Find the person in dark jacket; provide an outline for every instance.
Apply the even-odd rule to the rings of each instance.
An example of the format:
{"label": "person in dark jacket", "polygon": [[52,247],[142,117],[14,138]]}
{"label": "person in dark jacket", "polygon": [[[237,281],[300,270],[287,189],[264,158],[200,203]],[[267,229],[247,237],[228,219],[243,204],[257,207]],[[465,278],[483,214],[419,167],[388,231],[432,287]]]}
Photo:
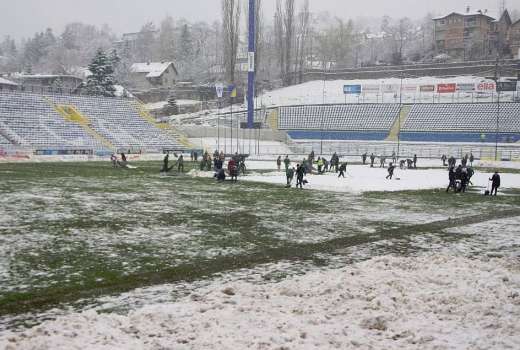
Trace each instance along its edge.
{"label": "person in dark jacket", "polygon": [[366,163],[367,158],[367,154],[366,152],[362,154],[362,162],[364,166]]}
{"label": "person in dark jacket", "polygon": [[288,168],[286,172],[287,185],[285,186],[290,189],[292,181],[294,177],[295,169],[293,168]]}
{"label": "person in dark jacket", "polygon": [[303,188],[303,179],[305,172],[305,167],[302,165],[297,165],[296,171],[297,179],[296,183],[296,187]]}
{"label": "person in dark jacket", "polygon": [[442,163],[443,161],[443,166],[447,166],[446,162],[447,158],[447,157],[444,153],[441,157]]}
{"label": "person in dark jacket", "polygon": [[395,167],[395,165],[391,162],[388,167],[387,172],[388,170],[388,176],[387,174],[386,179],[392,179]]}
{"label": "person in dark jacket", "polygon": [[284,162],[286,173],[289,168],[290,164],[290,160],[288,156],[287,154],[284,160]]}
{"label": "person in dark jacket", "polygon": [[455,170],[455,179],[457,180],[461,180],[462,176],[462,166],[460,163]]}
{"label": "person in dark jacket", "polygon": [[216,176],[218,182],[219,181],[225,181],[226,177],[224,169],[220,168],[222,169],[219,169],[215,176]]}
{"label": "person in dark jacket", "polygon": [[346,161],[345,163],[342,163],[339,169],[339,173],[338,178],[341,177],[345,178],[345,173],[347,165]]}
{"label": "person in dark jacket", "polygon": [[177,171],[180,172],[184,172],[184,162],[183,155],[181,154],[178,159],[177,162]]}
{"label": "person in dark jacket", "polygon": [[470,152],[470,153],[469,160],[471,168],[472,166],[473,168],[474,156],[472,152]]}
{"label": "person in dark jacket", "polygon": [[494,175],[488,180],[492,181],[491,196],[494,192],[495,197],[497,195],[497,191],[501,184],[501,180],[498,171],[495,171]]}
{"label": "person in dark jacket", "polygon": [[416,169],[417,167],[417,156],[418,155],[414,154],[413,159],[413,168]]}
{"label": "person in dark jacket", "polygon": [[375,159],[376,158],[374,154],[372,153],[370,156],[371,165],[369,166],[372,168],[374,167],[374,163]]}
{"label": "person in dark jacket", "polygon": [[167,153],[164,158],[163,161],[163,166],[161,170],[161,172],[168,172],[172,170],[173,166],[169,167],[169,153]]}
{"label": "person in dark jacket", "polygon": [[278,171],[280,171],[282,162],[281,157],[280,155],[279,157],[278,157],[276,162]]}
{"label": "person in dark jacket", "polygon": [[449,184],[446,190],[446,192],[449,192],[449,188],[453,188],[454,191],[456,191],[456,185],[455,180],[456,180],[455,176],[455,172],[454,167],[450,167],[448,171],[449,177]]}
{"label": "person in dark jacket", "polygon": [[466,167],[464,167],[462,168],[461,177],[461,192],[466,192],[466,190],[469,180],[468,175],[468,171]]}
{"label": "person in dark jacket", "polygon": [[215,161],[215,170],[218,171],[222,169],[223,169],[223,161],[219,156]]}

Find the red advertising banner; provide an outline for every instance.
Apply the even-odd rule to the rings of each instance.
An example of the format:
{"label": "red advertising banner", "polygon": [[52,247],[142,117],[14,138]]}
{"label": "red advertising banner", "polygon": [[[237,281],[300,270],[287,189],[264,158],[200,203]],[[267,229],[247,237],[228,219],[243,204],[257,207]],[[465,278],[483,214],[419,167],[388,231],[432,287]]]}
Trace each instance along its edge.
{"label": "red advertising banner", "polygon": [[456,92],[456,84],[454,83],[449,83],[447,84],[438,84],[437,87],[437,92],[440,93],[452,93]]}
{"label": "red advertising banner", "polygon": [[493,82],[482,82],[477,84],[477,91],[495,91],[496,89],[495,83]]}

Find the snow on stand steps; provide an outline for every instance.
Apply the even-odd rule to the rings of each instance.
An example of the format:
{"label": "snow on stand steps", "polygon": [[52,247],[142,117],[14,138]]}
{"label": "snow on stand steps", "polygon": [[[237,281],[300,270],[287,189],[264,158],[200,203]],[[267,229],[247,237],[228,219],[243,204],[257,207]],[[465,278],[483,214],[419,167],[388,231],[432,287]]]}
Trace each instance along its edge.
{"label": "snow on stand steps", "polygon": [[68,315],[18,334],[13,333],[0,336],[0,348],[5,349],[273,349],[424,349],[489,349],[520,348],[520,295],[520,278],[518,262],[513,263],[508,259],[476,260],[439,254],[414,257],[379,257],[339,269],[324,270],[270,284],[252,284],[248,282],[235,282],[231,284],[212,284],[175,303],[148,306],[125,315],[98,314],[94,311]]}

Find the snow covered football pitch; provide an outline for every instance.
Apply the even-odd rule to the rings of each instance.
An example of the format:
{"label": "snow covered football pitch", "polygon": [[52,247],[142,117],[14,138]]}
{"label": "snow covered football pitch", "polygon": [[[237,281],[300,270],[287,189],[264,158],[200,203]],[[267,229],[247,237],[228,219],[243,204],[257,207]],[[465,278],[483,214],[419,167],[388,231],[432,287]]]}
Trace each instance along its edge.
{"label": "snow covered football pitch", "polygon": [[496,349],[520,347],[520,285],[520,171],[506,169],[502,175],[504,188],[500,197],[481,196],[490,170],[477,169],[474,188],[467,194],[445,194],[445,170],[437,169],[395,171],[400,180],[384,181],[385,170],[356,166],[348,167],[347,179],[336,180],[335,175],[309,176],[308,190],[284,189],[284,175],[275,171],[273,162],[251,163],[251,173],[236,184],[214,182],[210,174],[194,170],[184,175],[160,176],[160,162],[139,162],[135,170],[112,169],[108,163],[0,164],[0,348],[13,349],[246,349],[378,348],[383,349]]}

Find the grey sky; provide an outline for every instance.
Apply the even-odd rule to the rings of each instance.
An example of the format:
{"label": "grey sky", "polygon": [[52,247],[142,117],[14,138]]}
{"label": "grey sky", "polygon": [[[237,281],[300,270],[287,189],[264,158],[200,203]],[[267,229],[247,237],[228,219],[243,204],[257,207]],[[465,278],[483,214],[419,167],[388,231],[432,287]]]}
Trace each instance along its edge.
{"label": "grey sky", "polygon": [[[220,0],[81,0],[0,0],[0,38],[6,35],[10,35],[16,38],[32,36],[34,32],[50,27],[59,33],[66,23],[77,21],[98,25],[107,24],[118,34],[131,31],[138,31],[143,24],[148,21],[158,22],[167,14],[177,18],[185,18],[191,21],[199,20],[204,21],[210,21],[218,20],[220,15]],[[355,18],[360,16],[379,17],[386,15],[394,17],[407,16],[416,18],[424,16],[428,11],[441,13],[464,9],[469,4],[472,8],[496,10],[499,0],[436,0],[432,1],[418,0],[310,0],[311,12],[328,11],[342,18]],[[264,0],[264,12],[266,16],[273,16],[275,0]],[[520,9],[520,1],[509,0],[508,4]],[[303,0],[295,0],[300,4]],[[242,0],[244,4],[248,0]]]}

